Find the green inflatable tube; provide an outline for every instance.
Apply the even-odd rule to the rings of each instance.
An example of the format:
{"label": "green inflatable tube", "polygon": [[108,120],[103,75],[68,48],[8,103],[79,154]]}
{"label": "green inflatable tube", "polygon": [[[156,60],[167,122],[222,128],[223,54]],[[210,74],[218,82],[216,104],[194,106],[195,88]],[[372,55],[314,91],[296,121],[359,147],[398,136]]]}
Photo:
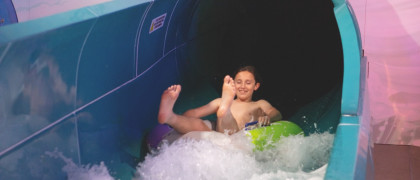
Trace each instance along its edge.
{"label": "green inflatable tube", "polygon": [[255,150],[257,150],[261,151],[268,147],[273,147],[272,143],[279,141],[282,137],[286,137],[290,135],[294,135],[303,134],[303,131],[299,126],[292,122],[288,121],[279,121],[273,123],[272,122],[270,126],[261,127],[253,129],[250,129],[246,130],[248,136],[250,136],[254,145],[255,145]]}

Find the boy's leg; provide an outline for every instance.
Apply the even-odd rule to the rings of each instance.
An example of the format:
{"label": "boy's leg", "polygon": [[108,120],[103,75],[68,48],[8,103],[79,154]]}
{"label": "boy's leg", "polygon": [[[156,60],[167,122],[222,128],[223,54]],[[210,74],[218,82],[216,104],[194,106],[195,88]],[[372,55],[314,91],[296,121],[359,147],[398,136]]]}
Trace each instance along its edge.
{"label": "boy's leg", "polygon": [[181,90],[181,85],[173,85],[163,92],[161,99],[160,107],[158,115],[158,122],[162,124],[167,124],[174,128],[174,129],[180,133],[187,133],[193,131],[212,131],[201,119],[188,117],[176,114],[173,111],[173,107],[178,97]]}
{"label": "boy's leg", "polygon": [[217,131],[222,133],[226,130],[231,134],[235,133],[235,132],[239,131],[238,125],[237,122],[233,116],[231,112],[231,108],[230,108],[233,102],[235,95],[236,91],[234,85],[234,80],[229,76],[225,76],[222,91],[222,95],[221,102],[220,106],[217,112]]}

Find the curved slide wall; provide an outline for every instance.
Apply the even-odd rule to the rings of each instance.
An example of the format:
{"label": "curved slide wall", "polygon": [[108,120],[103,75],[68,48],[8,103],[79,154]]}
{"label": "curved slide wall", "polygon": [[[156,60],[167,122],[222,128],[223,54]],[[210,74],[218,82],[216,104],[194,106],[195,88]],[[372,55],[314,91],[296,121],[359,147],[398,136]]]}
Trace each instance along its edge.
{"label": "curved slide wall", "polygon": [[0,3],[0,26],[2,26],[18,22],[18,20],[14,5],[12,1],[10,0],[1,0]]}
{"label": "curved slide wall", "polygon": [[263,77],[263,87],[255,96],[266,99],[283,112],[284,117],[301,125],[306,133],[329,131],[337,133],[327,173],[326,179],[347,177],[351,179],[364,177],[369,166],[369,124],[363,117],[363,77],[360,68],[360,47],[357,28],[349,7],[344,1],[334,1],[334,5],[328,1],[293,1],[258,3],[251,1],[190,1],[184,0],[172,1],[163,0],[159,1],[136,1],[110,2],[63,13],[31,21],[0,27],[0,177],[17,179],[51,177],[55,179],[67,176],[61,169],[66,163],[62,160],[48,156],[45,152],[57,151],[78,164],[98,164],[103,160],[113,176],[124,179],[130,178],[136,164],[142,160],[145,152],[143,140],[148,131],[157,124],[156,119],[161,92],[171,84],[181,83],[184,89],[174,111],[181,112],[219,96],[220,82],[224,75],[230,73],[240,64],[253,64],[260,70]]}

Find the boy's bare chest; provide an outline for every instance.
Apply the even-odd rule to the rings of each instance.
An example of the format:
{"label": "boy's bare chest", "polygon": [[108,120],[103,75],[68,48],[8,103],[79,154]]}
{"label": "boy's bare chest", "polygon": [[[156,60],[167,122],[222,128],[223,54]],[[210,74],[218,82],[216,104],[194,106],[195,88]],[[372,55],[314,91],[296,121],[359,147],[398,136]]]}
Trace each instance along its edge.
{"label": "boy's bare chest", "polygon": [[258,104],[254,102],[247,103],[243,103],[233,102],[231,106],[231,112],[234,118],[238,121],[238,125],[241,126],[248,122],[252,121],[252,117],[254,112],[258,109],[260,109],[259,105]]}

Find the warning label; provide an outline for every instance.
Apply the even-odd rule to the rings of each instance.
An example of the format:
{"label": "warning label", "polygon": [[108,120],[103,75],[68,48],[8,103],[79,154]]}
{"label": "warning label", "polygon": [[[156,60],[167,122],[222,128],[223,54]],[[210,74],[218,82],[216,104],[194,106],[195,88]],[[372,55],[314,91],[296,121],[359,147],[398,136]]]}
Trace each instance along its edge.
{"label": "warning label", "polygon": [[149,34],[155,31],[163,26],[165,21],[166,15],[166,13],[157,17],[152,20],[151,25],[149,30]]}

